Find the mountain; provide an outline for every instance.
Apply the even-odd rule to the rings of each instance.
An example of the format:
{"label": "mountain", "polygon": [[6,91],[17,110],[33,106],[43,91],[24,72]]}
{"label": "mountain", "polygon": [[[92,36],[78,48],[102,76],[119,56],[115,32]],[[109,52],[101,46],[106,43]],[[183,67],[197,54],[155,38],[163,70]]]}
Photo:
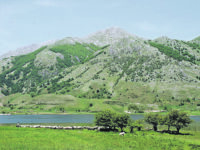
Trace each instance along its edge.
{"label": "mountain", "polygon": [[44,42],[37,44],[32,44],[27,46],[21,47],[13,51],[9,51],[9,52],[5,54],[0,56],[0,60],[4,58],[7,58],[13,56],[17,56],[26,54],[32,52],[41,47],[47,45],[53,44],[55,41],[56,40],[51,40],[49,41]]}
{"label": "mountain", "polygon": [[195,38],[194,37],[193,41],[200,41],[200,36],[199,36]]}
{"label": "mountain", "polygon": [[190,41],[185,41],[173,39],[166,37],[160,37],[154,40],[148,40],[128,33],[120,28],[112,27],[95,33],[83,38],[74,38],[68,37],[43,46],[38,49],[22,55],[5,58],[0,61],[0,82],[1,92],[4,97],[1,96],[0,101],[4,106],[1,110],[10,109],[19,113],[21,109],[25,109],[43,111],[87,111],[94,112],[108,107],[116,110],[121,111],[129,105],[133,103],[145,104],[145,109],[150,106],[158,108],[171,108],[171,105],[176,106],[181,106],[184,108],[189,105],[188,109],[199,110],[197,105],[200,101],[200,44]]}

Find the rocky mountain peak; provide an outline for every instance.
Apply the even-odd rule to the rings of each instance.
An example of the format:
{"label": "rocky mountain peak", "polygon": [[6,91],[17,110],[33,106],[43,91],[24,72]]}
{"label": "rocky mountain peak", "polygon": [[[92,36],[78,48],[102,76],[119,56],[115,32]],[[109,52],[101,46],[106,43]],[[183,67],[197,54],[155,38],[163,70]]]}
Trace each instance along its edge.
{"label": "rocky mountain peak", "polygon": [[92,34],[85,38],[86,43],[95,43],[93,44],[104,46],[102,45],[112,44],[118,42],[120,40],[125,38],[138,39],[138,37],[134,35],[129,33],[122,29],[118,27],[111,27],[104,30],[101,30],[93,34]]}

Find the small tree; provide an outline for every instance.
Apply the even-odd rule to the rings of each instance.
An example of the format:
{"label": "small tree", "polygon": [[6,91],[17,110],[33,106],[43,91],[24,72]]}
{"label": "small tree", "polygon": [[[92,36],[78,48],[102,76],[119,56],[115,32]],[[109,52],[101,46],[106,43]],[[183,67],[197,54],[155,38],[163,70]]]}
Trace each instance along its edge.
{"label": "small tree", "polygon": [[159,114],[149,113],[145,115],[145,121],[148,123],[153,125],[154,132],[155,131],[157,131],[157,127],[161,119],[161,116]]}
{"label": "small tree", "polygon": [[130,111],[134,111],[136,113],[139,109],[139,107],[135,104],[131,104],[129,105],[128,106],[128,110]]}
{"label": "small tree", "polygon": [[122,132],[123,130],[123,128],[127,126],[129,121],[130,117],[129,115],[124,113],[125,114],[117,114],[116,119],[115,117],[115,121],[117,125],[117,128],[118,126],[121,130]]}
{"label": "small tree", "polygon": [[180,129],[184,127],[187,127],[192,121],[188,115],[186,114],[188,113],[177,111],[179,110],[175,110],[171,111],[168,115],[169,115],[169,118],[171,126],[173,126],[177,129],[177,133],[179,133]]}
{"label": "small tree", "polygon": [[115,113],[110,110],[104,110],[104,111],[97,113],[95,117],[95,124],[98,126],[102,126],[106,128],[112,129],[112,128],[114,125],[114,116],[117,114]]}
{"label": "small tree", "polygon": [[139,119],[141,120],[137,120],[135,121],[131,119],[130,119],[128,123],[128,125],[130,129],[130,133],[133,133],[133,129],[136,128],[137,128],[138,131],[141,131],[141,129],[143,126],[143,120]]}
{"label": "small tree", "polygon": [[135,128],[134,120],[130,119],[129,120],[128,125],[130,129],[130,133],[133,133],[133,129]]}
{"label": "small tree", "polygon": [[161,116],[160,123],[160,125],[167,125],[168,127],[168,131],[170,131],[170,128],[172,124],[172,122],[169,118],[169,115],[165,115],[167,116]]}
{"label": "small tree", "polygon": [[139,132],[140,130],[141,132],[141,128],[143,127],[143,124],[144,120],[142,119],[138,119],[140,120],[136,120],[135,122],[135,126]]}

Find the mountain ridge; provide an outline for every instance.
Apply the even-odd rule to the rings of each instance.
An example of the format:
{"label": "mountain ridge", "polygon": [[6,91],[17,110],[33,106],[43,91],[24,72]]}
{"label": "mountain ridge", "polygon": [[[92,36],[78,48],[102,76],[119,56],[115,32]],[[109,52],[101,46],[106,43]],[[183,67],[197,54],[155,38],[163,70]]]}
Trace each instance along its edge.
{"label": "mountain ridge", "polygon": [[[102,36],[107,32],[111,32],[118,31],[115,33],[120,33],[120,32],[125,35],[126,35],[127,38],[131,36],[134,37],[145,40],[150,40],[145,38],[139,37],[133,34],[129,33],[126,31],[118,27],[114,26],[113,27],[109,27],[105,29],[97,31],[98,32],[92,33],[82,38],[74,37],[66,37],[60,40],[50,40],[42,42],[38,44],[32,44],[17,48],[16,50],[12,50],[4,54],[0,55],[0,60],[4,58],[6,58],[12,56],[16,56],[26,54],[32,52],[37,49],[43,46],[56,43],[57,42],[62,42],[62,41],[69,44],[74,44],[76,42],[83,42],[87,43],[94,42],[93,40],[92,42],[92,38],[94,38],[97,34],[101,34]],[[199,36],[195,38],[190,41],[199,41]],[[169,39],[171,39],[166,36],[162,36],[155,39],[153,40],[155,40],[159,38],[164,37]],[[103,45],[101,42],[100,45]],[[98,45],[98,41],[96,44]],[[23,51],[26,50],[28,51]]]}
{"label": "mountain ridge", "polygon": [[[27,94],[33,97],[23,102],[28,106],[35,107],[42,96],[44,110],[56,109],[62,100],[65,106],[64,99],[56,100],[56,106],[49,104],[48,95],[56,94],[56,97],[63,97],[63,95],[71,95],[77,104],[76,109],[82,101],[94,103],[95,99],[102,100],[102,106],[98,101],[98,105],[94,108],[86,108],[89,110],[99,110],[97,107],[114,104],[115,108],[134,103],[140,103],[145,104],[152,103],[160,106],[177,105],[184,103],[188,104],[192,101],[196,105],[200,100],[200,95],[199,91],[200,87],[200,45],[191,41],[185,41],[161,37],[154,40],[145,39],[132,35],[121,29],[117,28],[111,28],[97,32],[84,38],[66,38],[56,41],[52,44],[41,47],[35,51],[27,54],[3,59],[0,64],[0,79],[1,93],[5,95],[0,101],[7,106],[7,103],[13,101],[17,110],[23,105],[20,100],[20,106],[15,102],[19,101],[18,97],[9,99],[13,95],[21,94],[21,100]],[[70,108],[66,105],[66,109]],[[196,106],[194,109],[198,109]]]}

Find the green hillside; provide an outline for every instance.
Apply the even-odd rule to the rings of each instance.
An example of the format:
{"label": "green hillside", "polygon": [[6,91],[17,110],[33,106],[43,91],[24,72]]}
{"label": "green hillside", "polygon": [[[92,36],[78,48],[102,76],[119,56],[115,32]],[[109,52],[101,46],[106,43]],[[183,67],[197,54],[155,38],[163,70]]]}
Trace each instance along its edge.
{"label": "green hillside", "polygon": [[86,113],[99,111],[107,107],[119,111],[128,111],[128,106],[132,104],[137,104],[142,109],[141,112],[153,110],[169,110],[174,107],[198,113],[200,110],[199,106],[200,102],[200,48],[198,44],[190,41],[183,41],[161,37],[154,40],[145,40],[131,35],[122,30],[113,32],[111,28],[99,33],[99,32],[85,39],[70,39],[66,38],[51,45],[44,46],[34,52],[19,56],[1,59],[0,72],[0,86],[2,94],[0,98],[0,111],[4,112],[21,113],[29,113],[44,112],[42,113],[82,112]]}
{"label": "green hillside", "polygon": [[200,41],[200,36],[199,36],[195,38],[194,37],[193,41]]}

